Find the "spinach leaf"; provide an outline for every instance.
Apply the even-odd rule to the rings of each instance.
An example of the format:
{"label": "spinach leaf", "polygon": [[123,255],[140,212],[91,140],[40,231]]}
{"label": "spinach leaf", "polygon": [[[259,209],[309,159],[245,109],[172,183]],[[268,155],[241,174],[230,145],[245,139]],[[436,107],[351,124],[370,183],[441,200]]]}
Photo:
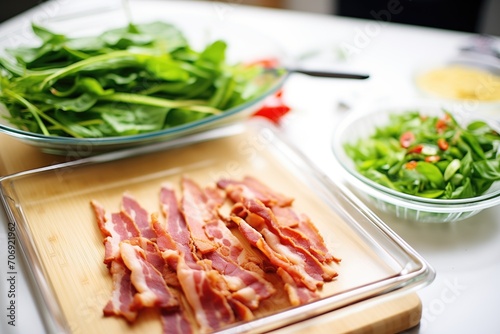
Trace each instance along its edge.
{"label": "spinach leaf", "polygon": [[403,113],[390,115],[388,124],[376,128],[373,135],[344,145],[345,152],[354,162],[358,171],[375,182],[397,191],[421,197],[450,199],[475,197],[486,192],[494,182],[500,181],[500,135],[484,121],[473,121],[463,128],[450,112],[445,112],[443,117],[429,116],[414,110],[409,110]]}
{"label": "spinach leaf", "polygon": [[125,26],[108,30],[99,35],[73,38],[33,24],[31,28],[41,43],[33,47],[23,46],[8,50],[9,55],[0,59],[0,102],[6,106],[10,114],[8,118],[11,123],[25,130],[51,136],[66,136],[82,138],[130,135],[166,129],[215,115],[255,98],[275,83],[276,77],[258,65],[230,64],[226,62],[227,45],[225,41],[213,41],[200,50],[194,50],[180,30],[173,25],[163,22],[152,22]]}

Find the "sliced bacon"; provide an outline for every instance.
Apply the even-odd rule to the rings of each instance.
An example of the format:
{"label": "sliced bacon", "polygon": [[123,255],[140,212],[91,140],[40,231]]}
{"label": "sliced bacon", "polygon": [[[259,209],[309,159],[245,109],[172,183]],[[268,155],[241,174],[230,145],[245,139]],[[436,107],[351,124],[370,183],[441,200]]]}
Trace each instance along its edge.
{"label": "sliced bacon", "polygon": [[126,241],[128,243],[134,246],[140,247],[144,252],[145,260],[152,265],[161,273],[165,265],[165,262],[159,250],[158,245],[149,239],[144,237],[135,237],[137,238],[132,238]]}
{"label": "sliced bacon", "polygon": [[[165,232],[171,237],[164,237],[167,244],[169,242],[168,238],[175,243],[168,249],[178,250],[183,256],[187,264],[192,267],[198,269],[200,264],[196,263],[200,260],[195,253],[192,239],[186,222],[179,209],[177,198],[175,192],[171,186],[165,183],[161,188],[160,193],[160,203],[162,212],[166,217],[166,223],[164,228]],[[161,229],[162,227],[157,225],[156,230],[157,235],[162,234]]]}
{"label": "sliced bacon", "polygon": [[252,252],[245,248],[241,242],[221,220],[206,224],[205,229],[206,234],[215,242],[217,243],[217,252],[229,260],[237,264],[243,268],[257,273],[263,277],[264,273],[263,269],[264,267],[263,259]]}
{"label": "sliced bacon", "polygon": [[[169,287],[176,287],[180,286],[174,269],[167,263],[163,257],[158,244],[154,242],[149,239],[143,237],[139,237],[124,241],[134,245],[139,246],[143,250],[145,255],[146,261],[153,265],[162,275],[165,281]],[[156,217],[156,214],[151,216]],[[152,221],[156,219],[155,217]]]}
{"label": "sliced bacon", "polygon": [[217,182],[217,186],[222,189],[226,190],[227,195],[235,202],[240,202],[244,198],[255,198],[259,200],[267,206],[289,206],[293,203],[294,199],[274,191],[255,178],[250,176],[246,176],[240,181],[226,179],[222,179]]}
{"label": "sliced bacon", "polygon": [[[261,301],[270,297],[275,291],[272,285],[264,279],[262,270],[255,272],[246,269],[238,263],[246,264],[253,259],[244,248],[239,240],[231,232],[219,218],[217,209],[222,205],[223,201],[216,189],[208,188],[203,190],[191,179],[183,178],[182,183],[184,191],[183,211],[187,223],[191,231],[195,230],[214,246],[213,251],[203,253],[203,257],[211,261],[211,267],[221,273],[228,286],[228,290],[232,292],[232,297],[252,309],[256,309]],[[189,210],[196,210],[199,214],[189,214]],[[186,207],[186,201],[190,204]]]}
{"label": "sliced bacon", "polygon": [[195,316],[202,332],[210,332],[224,327],[234,322],[235,318],[234,314],[226,298],[219,289],[213,288],[219,284],[220,274],[215,271],[196,270],[188,266],[183,256],[179,256],[177,268],[177,274],[186,298],[189,304],[195,312]]}
{"label": "sliced bacon", "polygon": [[140,232],[141,236],[150,239],[155,237],[154,231],[152,230],[149,218],[149,214],[137,201],[131,194],[125,193],[122,197],[122,210],[126,212],[134,221]]}
{"label": "sliced bacon", "polygon": [[328,263],[332,262],[340,263],[341,259],[336,257],[331,254],[326,246],[325,242],[315,225],[311,222],[309,218],[302,213],[301,218],[298,226],[290,233],[289,228],[285,227],[282,230],[283,234],[288,236],[292,239],[302,243],[304,248],[308,249],[314,255],[322,262]]}
{"label": "sliced bacon", "polygon": [[131,245],[130,243],[122,242],[120,248],[121,255],[124,262],[131,272],[131,280],[138,293],[135,294],[132,309],[139,309],[145,307],[157,307],[169,309],[177,309],[180,304],[166,284],[161,273],[151,264],[146,259],[145,252],[140,247]]}
{"label": "sliced bacon", "polygon": [[131,323],[136,319],[138,312],[131,307],[133,303],[136,290],[132,284],[130,276],[130,270],[126,267],[121,258],[119,258],[111,262],[110,268],[110,272],[112,276],[112,280],[113,286],[111,298],[104,308],[102,313],[106,316],[121,316]]}
{"label": "sliced bacon", "polygon": [[277,252],[288,258],[293,263],[303,266],[308,275],[318,280],[330,281],[337,276],[337,272],[333,268],[326,264],[322,263],[307,250],[295,242],[295,240],[281,233],[280,228],[272,211],[261,202],[255,199],[245,199],[243,203],[248,211],[248,215],[246,221],[253,227],[260,232],[271,247]]}
{"label": "sliced bacon", "polygon": [[[181,181],[182,195],[179,202],[171,184],[162,184],[159,195],[161,212],[164,219],[160,220],[158,214],[149,214],[130,193],[123,194],[119,213],[109,213],[96,201],[91,202],[98,226],[104,238],[105,252],[105,262],[109,267],[113,283],[112,296],[103,311],[105,316],[120,316],[130,322],[135,320],[141,308],[158,307],[164,333],[200,333],[217,331],[237,321],[248,321],[255,318],[253,311],[259,308],[262,301],[272,296],[276,289],[267,279],[270,272],[276,273],[283,283],[283,288],[292,306],[308,303],[319,298],[319,289],[324,283],[333,279],[337,274],[329,264],[340,261],[329,253],[321,234],[306,215],[298,215],[292,208],[293,199],[271,189],[253,177],[246,177],[239,181],[231,180],[220,180],[215,187],[202,188],[190,178],[183,177]],[[227,199],[231,199],[234,203],[230,216],[223,217],[222,213]]]}
{"label": "sliced bacon", "polygon": [[[257,269],[262,266],[262,259],[256,256],[246,249],[245,249],[240,240],[236,237],[219,217],[218,210],[224,201],[224,198],[217,189],[208,187],[203,189],[191,179],[184,177],[182,181],[184,198],[182,205],[182,210],[187,224],[193,237],[193,231],[195,231],[198,241],[203,239],[204,250],[200,252],[204,254],[216,251],[224,257],[245,268]],[[198,251],[200,248],[196,240],[195,241]],[[192,213],[197,210],[198,214]],[[206,247],[209,243],[210,247]]]}
{"label": "sliced bacon", "polygon": [[163,309],[159,311],[162,324],[162,332],[165,334],[191,334],[195,332],[195,330],[192,325],[192,324],[187,317],[185,312],[174,312]]}
{"label": "sliced bacon", "polygon": [[234,291],[230,296],[251,309],[257,309],[261,301],[268,298],[274,294],[275,290],[272,284],[265,280],[263,277],[256,273],[245,269],[229,260],[216,251],[207,255],[207,259],[209,259],[213,268],[222,274],[228,286],[228,290]]}
{"label": "sliced bacon", "polygon": [[233,311],[239,320],[244,321],[250,321],[255,319],[255,316],[251,309],[241,302],[236,299],[232,298],[229,298],[228,301]]}
{"label": "sliced bacon", "polygon": [[305,236],[301,231],[286,226],[284,227],[280,227],[280,233],[284,236],[294,241],[294,243],[304,249],[305,249],[321,263],[328,263],[333,261],[333,257],[329,253],[325,253],[319,250],[314,247],[311,242],[312,240]]}
{"label": "sliced bacon", "polygon": [[296,306],[305,304],[318,299],[320,297],[317,291],[312,291],[303,285],[297,283],[289,273],[281,268],[278,268],[277,273],[282,279],[284,283],[284,288],[290,302],[292,306]]}
{"label": "sliced bacon", "polygon": [[204,228],[205,223],[213,219],[214,219],[209,207],[207,204],[208,200],[206,196],[193,181],[187,178],[183,178],[182,181],[183,194],[182,201],[182,211],[191,234],[191,236],[197,249],[202,255],[216,250],[217,246],[207,235]]}
{"label": "sliced bacon", "polygon": [[[217,271],[209,270],[210,265],[197,257],[194,253],[193,242],[185,220],[179,209],[177,199],[174,190],[165,183],[160,190],[160,200],[163,212],[167,218],[164,231],[168,233],[175,243],[176,250],[168,249],[163,252],[163,256],[168,263],[175,264],[178,278],[187,301],[195,313],[195,317],[203,332],[214,331],[234,322],[235,317],[225,293],[227,289],[225,282]],[[152,223],[158,235],[162,235],[162,227],[156,223]]]}
{"label": "sliced bacon", "polygon": [[248,240],[250,244],[259,249],[269,260],[273,265],[286,271],[300,284],[304,285],[312,291],[323,285],[323,280],[312,277],[305,271],[303,266],[292,262],[283,255],[273,249],[264,238],[262,234],[252,227],[246,221],[239,217],[233,216],[232,218],[239,228],[244,237]]}
{"label": "sliced bacon", "polygon": [[175,241],[172,237],[167,231],[165,225],[160,222],[157,214],[152,214],[151,217],[152,223],[152,227],[156,235],[156,243],[160,251],[162,252],[166,250],[177,250],[177,245]]}
{"label": "sliced bacon", "polygon": [[102,205],[94,200],[90,202],[94,210],[99,227],[104,237],[105,252],[104,263],[109,265],[112,261],[120,256],[120,250],[119,246],[121,241],[140,236],[140,232],[135,223],[129,215],[122,211],[108,215]]}
{"label": "sliced bacon", "polygon": [[106,226],[106,222],[110,218],[106,217],[106,213],[105,209],[98,201],[94,200],[93,199],[90,203],[94,212],[94,214],[96,218],[97,223],[103,237],[107,237],[111,236],[111,235],[110,231],[109,231]]}
{"label": "sliced bacon", "polygon": [[270,208],[275,217],[281,234],[291,239],[298,245],[307,250],[321,262],[324,263],[329,263],[333,261],[340,262],[340,259],[334,257],[329,251],[326,246],[323,238],[317,229],[307,216],[303,214],[299,215],[290,207],[280,207],[274,206]]}
{"label": "sliced bacon", "polygon": [[277,217],[280,226],[286,226],[292,228],[294,228],[298,226],[300,222],[301,218],[297,214],[290,206],[286,207],[278,206],[271,206],[270,208],[275,216]]}

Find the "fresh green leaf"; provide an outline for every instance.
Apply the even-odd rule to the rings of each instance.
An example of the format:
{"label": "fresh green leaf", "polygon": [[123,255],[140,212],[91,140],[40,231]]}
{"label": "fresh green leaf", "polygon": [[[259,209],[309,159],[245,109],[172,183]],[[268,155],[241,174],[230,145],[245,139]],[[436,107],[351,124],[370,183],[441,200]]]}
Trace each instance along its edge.
{"label": "fresh green leaf", "polygon": [[419,162],[416,167],[416,170],[423,175],[432,183],[437,187],[440,188],[444,188],[444,178],[439,169],[434,164],[425,162]]}
{"label": "fresh green leaf", "polygon": [[258,66],[233,65],[226,62],[227,44],[223,41],[213,41],[200,50],[194,50],[180,30],[170,24],[162,22],[131,24],[125,27],[107,30],[100,35],[75,38],[34,25],[32,29],[41,42],[36,47],[24,46],[9,50],[9,55],[0,59],[0,103],[4,104],[9,112],[9,122],[26,130],[50,136],[95,137],[120,136],[161,130],[221,113],[256,97],[276,82],[276,74],[271,75]]}
{"label": "fresh green leaf", "polygon": [[[429,198],[467,198],[479,195],[487,191],[493,183],[500,180],[500,135],[485,122],[481,121],[470,122],[465,128],[460,125],[450,112],[446,119],[433,116],[421,115],[419,111],[409,110],[405,113],[389,115],[389,123],[377,127],[373,135],[359,139],[355,142],[344,145],[345,152],[354,162],[358,171],[375,182],[392,189],[409,194]],[[412,133],[414,139],[409,148],[400,144],[399,139],[403,133]],[[444,139],[448,144],[446,149],[438,148],[438,140]]]}

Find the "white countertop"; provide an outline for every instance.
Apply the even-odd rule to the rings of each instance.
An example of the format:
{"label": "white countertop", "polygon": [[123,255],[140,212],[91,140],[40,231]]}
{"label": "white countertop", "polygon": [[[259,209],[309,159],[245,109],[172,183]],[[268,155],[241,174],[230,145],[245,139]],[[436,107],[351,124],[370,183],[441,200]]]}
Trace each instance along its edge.
{"label": "white countertop", "polygon": [[[332,169],[332,156],[329,145],[335,124],[346,114],[354,111],[338,108],[339,102],[345,101],[354,106],[358,103],[382,103],[393,98],[411,98],[416,95],[411,82],[412,73],[423,64],[433,63],[451,56],[467,41],[468,34],[370,21],[355,20],[331,16],[242,6],[240,1],[210,2],[167,1],[160,3],[174,13],[195,14],[251,27],[277,39],[292,58],[313,52],[319,52],[315,59],[315,66],[330,66],[334,68],[368,73],[372,76],[366,81],[313,78],[296,74],[287,81],[284,88],[284,98],[293,111],[284,118],[281,127],[325,173],[335,179],[336,171]],[[379,213],[381,218],[433,266],[437,274],[435,281],[417,292],[423,302],[423,316],[420,326],[409,331],[411,333],[487,333],[500,332],[500,288],[498,283],[500,275],[500,207],[486,210],[468,220],[447,224],[419,224],[400,221],[391,216]],[[34,289],[28,285],[18,250],[17,257],[17,281],[15,289],[17,306],[15,327],[8,325],[8,276],[7,219],[0,209],[0,273],[0,333],[44,333],[33,297]],[[55,16],[82,5],[70,0],[54,0],[0,25],[0,37],[10,30],[27,26],[32,17]],[[131,1],[132,12],[152,2]],[[340,49],[344,57],[339,57]]]}

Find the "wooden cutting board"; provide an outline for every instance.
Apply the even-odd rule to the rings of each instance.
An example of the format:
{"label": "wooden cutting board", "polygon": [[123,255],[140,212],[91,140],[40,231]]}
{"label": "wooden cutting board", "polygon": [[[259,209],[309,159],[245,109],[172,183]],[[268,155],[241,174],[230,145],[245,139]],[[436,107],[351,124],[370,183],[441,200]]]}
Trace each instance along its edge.
{"label": "wooden cutting board", "polygon": [[[344,333],[348,332],[363,333],[397,333],[418,325],[422,314],[421,301],[415,292],[390,296],[385,296],[372,299],[319,316],[297,324],[273,331],[273,333]],[[78,154],[71,154],[67,156],[55,156],[43,153],[38,149],[0,133],[0,176],[40,167],[73,160],[79,158]]]}

